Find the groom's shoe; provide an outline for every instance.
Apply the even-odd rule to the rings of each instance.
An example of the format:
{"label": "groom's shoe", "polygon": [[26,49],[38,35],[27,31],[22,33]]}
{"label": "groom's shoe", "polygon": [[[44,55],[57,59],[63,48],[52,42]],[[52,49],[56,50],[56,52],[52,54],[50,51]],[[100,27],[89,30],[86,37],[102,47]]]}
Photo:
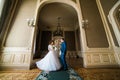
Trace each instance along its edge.
{"label": "groom's shoe", "polygon": [[62,69],[65,70],[65,71],[69,69],[67,68]]}
{"label": "groom's shoe", "polygon": [[65,69],[63,68],[62,66],[59,70],[60,71]]}

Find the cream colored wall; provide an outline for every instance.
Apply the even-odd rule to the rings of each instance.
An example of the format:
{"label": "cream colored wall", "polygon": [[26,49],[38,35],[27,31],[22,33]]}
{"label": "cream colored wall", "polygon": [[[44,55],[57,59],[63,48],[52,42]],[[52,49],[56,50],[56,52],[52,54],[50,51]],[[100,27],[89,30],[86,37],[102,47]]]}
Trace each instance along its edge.
{"label": "cream colored wall", "polygon": [[[38,9],[36,9],[36,3],[37,0],[21,0],[23,1],[17,14],[15,20],[9,33],[8,32],[8,37],[6,39],[5,46],[4,46],[2,51],[0,53],[3,55],[0,55],[0,67],[4,67],[3,68],[7,67],[11,68],[10,67],[17,69],[17,67],[25,69],[29,69],[30,67],[31,60],[33,59],[32,56],[32,41],[33,37],[34,27],[28,27],[26,19],[34,17],[34,13],[38,11],[40,10]],[[116,55],[115,55],[113,50],[113,46],[109,48],[88,48],[86,44],[86,38],[84,30],[81,26],[82,26],[82,16],[80,11],[78,10],[81,10],[80,5],[79,7],[76,3],[77,7],[76,5],[70,2],[69,2],[70,5],[74,7],[79,15],[78,16],[78,20],[81,34],[81,44],[82,48],[83,48],[81,52],[83,56],[84,62],[84,67],[88,68],[93,67],[91,68],[98,67],[112,67],[119,66],[117,60]],[[37,19],[37,14],[39,14],[40,13],[36,13],[35,18]],[[46,2],[53,1],[51,0],[48,0],[50,1],[45,0]],[[38,7],[41,7],[41,4],[37,3],[39,4]],[[66,0],[64,1],[67,3],[68,0]],[[120,60],[120,55],[118,55],[118,56]],[[57,0],[53,0],[54,1],[56,1]],[[97,0],[98,2],[100,1],[98,0]],[[63,0],[59,0],[61,1]],[[34,10],[38,10],[36,11]],[[107,34],[109,34],[108,32]],[[78,0],[77,1],[78,3]]]}
{"label": "cream colored wall", "polygon": [[[96,48],[92,48],[85,46],[84,49],[85,47],[85,51],[83,53],[83,63],[84,67],[89,68],[95,68],[99,67],[97,68],[108,67],[106,68],[111,67],[119,67],[119,63],[117,59],[117,57],[115,53],[116,50],[114,50],[115,46],[114,48],[112,40],[113,39],[111,35],[110,34],[109,27],[108,29],[108,24],[106,20],[105,13],[104,15],[103,9],[101,5],[100,0],[96,0],[97,6],[99,10],[100,16],[101,16],[105,31],[106,35],[107,35],[107,39],[109,43],[109,47],[100,48],[94,47]],[[82,38],[86,41],[88,40],[88,38],[87,40],[86,35],[84,35],[85,37],[86,38]],[[87,33],[83,33],[85,34],[86,34]],[[90,35],[89,37],[91,38]],[[86,43],[84,44],[87,45]],[[95,44],[97,43],[92,43]],[[89,27],[88,28],[89,30]]]}
{"label": "cream colored wall", "polygon": [[6,35],[6,40],[4,42],[5,45],[2,46],[0,53],[1,54],[0,57],[0,69],[6,69],[4,68],[11,69],[30,69],[30,66],[32,58],[32,44],[34,31],[34,27],[29,27],[27,24],[27,19],[29,18],[31,18],[29,19],[34,18],[35,11],[36,7],[36,2],[37,4],[36,0],[22,0],[22,2],[18,10],[17,11],[16,16],[13,22],[13,24],[10,29],[7,36]]}
{"label": "cream colored wall", "polygon": [[27,24],[27,19],[29,18],[31,18],[29,19],[34,18],[34,14],[36,7],[36,0],[22,0],[22,3],[19,10],[18,11],[13,24],[11,30],[10,28],[10,32],[8,32],[8,36],[6,40],[5,45],[7,47],[27,47],[31,44],[31,40],[32,30],[34,28],[29,27]]}

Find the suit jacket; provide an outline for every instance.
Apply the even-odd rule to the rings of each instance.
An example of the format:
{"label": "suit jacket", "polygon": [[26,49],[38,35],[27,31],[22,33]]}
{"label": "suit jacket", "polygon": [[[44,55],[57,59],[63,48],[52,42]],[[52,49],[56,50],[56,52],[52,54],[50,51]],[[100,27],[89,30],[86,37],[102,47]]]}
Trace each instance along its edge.
{"label": "suit jacket", "polygon": [[65,41],[61,43],[61,50],[60,48],[61,52],[62,53],[66,54],[67,46],[66,42]]}

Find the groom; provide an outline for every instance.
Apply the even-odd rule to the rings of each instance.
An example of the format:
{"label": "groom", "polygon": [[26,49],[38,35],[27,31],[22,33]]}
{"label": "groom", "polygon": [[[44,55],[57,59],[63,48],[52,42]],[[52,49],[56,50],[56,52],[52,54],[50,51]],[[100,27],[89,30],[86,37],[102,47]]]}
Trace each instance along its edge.
{"label": "groom", "polygon": [[60,59],[62,66],[63,69],[66,70],[67,70],[66,57],[65,59],[67,48],[66,41],[65,43],[64,38],[62,38],[60,39],[61,43],[61,47],[60,50],[61,52]]}

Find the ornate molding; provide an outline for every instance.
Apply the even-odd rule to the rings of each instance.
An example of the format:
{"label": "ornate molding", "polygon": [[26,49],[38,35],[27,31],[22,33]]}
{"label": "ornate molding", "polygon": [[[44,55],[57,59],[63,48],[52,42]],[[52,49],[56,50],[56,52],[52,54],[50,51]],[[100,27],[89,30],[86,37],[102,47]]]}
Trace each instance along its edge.
{"label": "ornate molding", "polygon": [[119,64],[117,62],[116,57],[114,53],[105,53],[107,52],[103,53],[97,52],[95,53],[88,53],[84,54],[84,63],[85,61],[84,67],[89,68],[91,68],[100,67],[98,68],[103,67],[119,67]]}
{"label": "ornate molding", "polygon": [[20,48],[16,47],[5,47],[7,48],[3,48],[3,49],[0,53],[1,54],[0,57],[0,67],[3,69],[7,68],[10,69],[10,68],[13,69],[29,69],[30,68],[31,54],[31,50],[28,48],[23,47],[25,48],[21,47],[23,48],[18,47]]}
{"label": "ornate molding", "polygon": [[114,17],[114,13],[117,7],[119,7],[120,3],[120,0],[112,7],[112,8],[109,12],[108,18],[110,23],[111,23],[111,24],[113,28],[113,30],[114,32],[119,45],[120,47],[120,38],[119,35],[120,37],[120,32],[118,28],[118,26],[116,22]]}

